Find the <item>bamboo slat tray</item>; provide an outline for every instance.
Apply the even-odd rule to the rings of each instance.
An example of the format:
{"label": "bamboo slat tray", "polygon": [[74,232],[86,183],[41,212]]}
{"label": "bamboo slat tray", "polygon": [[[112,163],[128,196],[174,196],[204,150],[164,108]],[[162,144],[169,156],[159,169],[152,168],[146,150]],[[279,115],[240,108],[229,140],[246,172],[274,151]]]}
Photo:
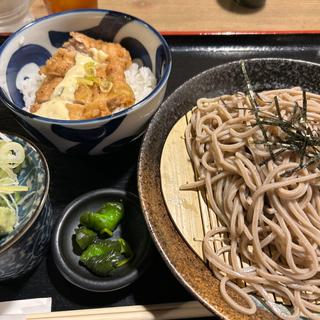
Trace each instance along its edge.
{"label": "bamboo slat tray", "polygon": [[[163,196],[170,216],[181,235],[196,254],[206,263],[202,248],[202,243],[205,233],[211,229],[221,225],[212,209],[208,205],[205,193],[198,190],[180,190],[181,186],[196,180],[192,164],[188,155],[185,144],[184,133],[188,122],[191,116],[191,111],[180,118],[172,128],[165,142],[162,153],[160,165],[161,185]],[[223,245],[223,241],[213,244],[216,251]],[[241,265],[244,262],[240,261]]]}
{"label": "bamboo slat tray", "polygon": [[202,240],[206,232],[210,229],[212,224],[216,224],[217,220],[210,222],[210,216],[212,220],[215,216],[208,207],[205,200],[199,191],[180,190],[180,186],[195,180],[193,168],[186,150],[184,137],[184,133],[190,113],[188,113],[175,124],[167,138],[162,153],[160,166],[161,180],[161,186],[165,202],[168,208],[169,213],[177,228],[185,240],[189,245],[202,260],[205,260],[202,251]]}

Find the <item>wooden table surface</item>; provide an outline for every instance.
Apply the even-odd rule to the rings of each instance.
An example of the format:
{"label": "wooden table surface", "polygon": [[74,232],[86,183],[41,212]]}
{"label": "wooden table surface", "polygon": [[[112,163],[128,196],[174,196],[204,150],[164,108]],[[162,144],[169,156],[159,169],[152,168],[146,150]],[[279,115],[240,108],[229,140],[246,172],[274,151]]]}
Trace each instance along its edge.
{"label": "wooden table surface", "polygon": [[[235,33],[313,33],[320,32],[320,0],[266,0],[265,5],[259,9],[252,9],[243,7],[236,4],[231,0],[200,0],[196,1],[192,0],[99,0],[98,3],[99,8],[114,10],[124,12],[138,17],[148,22],[164,34],[187,34],[226,33],[230,32]],[[40,17],[46,15],[47,11],[42,0],[35,0],[33,4],[32,11],[35,17]]]}

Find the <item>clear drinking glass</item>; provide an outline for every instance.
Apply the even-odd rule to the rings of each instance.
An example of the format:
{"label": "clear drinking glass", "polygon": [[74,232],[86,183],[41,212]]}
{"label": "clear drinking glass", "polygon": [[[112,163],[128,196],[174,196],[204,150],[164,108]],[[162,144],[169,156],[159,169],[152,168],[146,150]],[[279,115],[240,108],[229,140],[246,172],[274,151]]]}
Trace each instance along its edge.
{"label": "clear drinking glass", "polygon": [[259,8],[265,5],[265,0],[236,0],[234,1],[240,5],[242,5],[248,7],[255,8]]}
{"label": "clear drinking glass", "polygon": [[23,25],[31,21],[33,17],[29,13],[29,9],[33,0],[0,0],[0,32],[12,32],[14,31]]}

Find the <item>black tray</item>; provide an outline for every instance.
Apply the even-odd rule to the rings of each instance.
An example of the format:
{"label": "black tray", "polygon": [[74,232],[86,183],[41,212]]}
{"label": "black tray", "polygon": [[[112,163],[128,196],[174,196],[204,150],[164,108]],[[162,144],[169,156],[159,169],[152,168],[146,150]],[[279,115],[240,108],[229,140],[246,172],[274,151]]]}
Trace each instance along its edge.
{"label": "black tray", "polygon": [[[170,272],[154,248],[154,255],[150,266],[146,272],[138,281],[126,288],[116,292],[106,293],[90,293],[73,286],[62,277],[53,262],[50,251],[47,256],[35,270],[22,279],[0,284],[0,301],[45,297],[52,297],[52,311],[139,304],[149,304],[193,300],[193,298],[180,284]],[[172,49],[173,59],[173,67],[167,90],[167,95],[174,91],[178,86],[194,75],[214,66],[235,60],[260,57],[280,57],[320,62],[320,33],[311,35],[267,35],[211,36],[179,37],[171,36],[166,38]],[[95,157],[74,157],[61,154],[43,145],[39,145],[47,158],[51,173],[50,195],[56,220],[60,215],[63,208],[76,197],[91,190],[104,187],[124,189],[137,194],[137,184],[136,169],[141,139],[124,147],[118,152],[110,155]],[[18,133],[28,136],[17,123],[12,115],[5,107],[0,106],[0,129]]]}

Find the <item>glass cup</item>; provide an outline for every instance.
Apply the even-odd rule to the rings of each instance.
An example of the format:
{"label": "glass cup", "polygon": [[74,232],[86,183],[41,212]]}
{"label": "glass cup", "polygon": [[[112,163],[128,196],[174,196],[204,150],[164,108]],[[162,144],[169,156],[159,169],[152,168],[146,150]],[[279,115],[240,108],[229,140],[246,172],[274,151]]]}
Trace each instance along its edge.
{"label": "glass cup", "polygon": [[98,0],[44,0],[46,6],[49,13],[54,13],[72,9],[91,8],[97,8],[98,4]]}
{"label": "glass cup", "polygon": [[29,13],[29,9],[33,0],[0,0],[0,32],[10,32],[14,31],[23,25],[31,21],[33,17]]}
{"label": "glass cup", "polygon": [[240,5],[242,5],[248,7],[255,8],[259,8],[265,5],[265,0],[235,0],[236,3]]}

